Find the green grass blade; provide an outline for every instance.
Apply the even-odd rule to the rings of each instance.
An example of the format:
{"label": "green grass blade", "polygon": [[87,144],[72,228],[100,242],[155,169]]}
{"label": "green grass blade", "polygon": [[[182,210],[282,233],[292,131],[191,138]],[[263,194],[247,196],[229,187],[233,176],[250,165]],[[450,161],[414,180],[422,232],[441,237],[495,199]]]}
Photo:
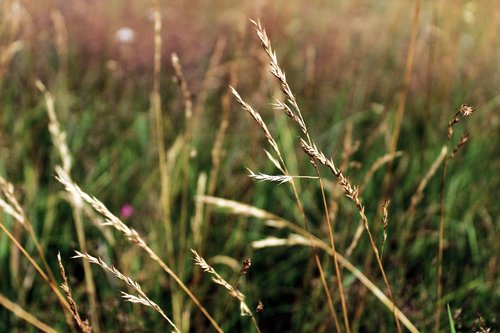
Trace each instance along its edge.
{"label": "green grass blade", "polygon": [[455,328],[454,323],[451,312],[449,304],[447,304],[448,316],[450,324],[450,332],[452,333],[456,333],[456,329]]}

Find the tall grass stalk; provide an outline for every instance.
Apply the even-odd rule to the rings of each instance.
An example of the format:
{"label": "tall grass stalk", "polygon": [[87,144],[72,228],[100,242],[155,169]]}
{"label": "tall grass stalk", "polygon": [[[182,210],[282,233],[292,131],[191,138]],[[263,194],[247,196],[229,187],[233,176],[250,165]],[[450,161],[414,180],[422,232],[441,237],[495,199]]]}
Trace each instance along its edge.
{"label": "tall grass stalk", "polygon": [[[161,218],[165,231],[165,237],[166,255],[173,268],[176,267],[176,259],[174,247],[174,232],[171,217],[171,213],[169,183],[166,155],[164,132],[164,125],[160,90],[161,76],[162,22],[162,18],[160,10],[160,5],[158,0],[153,0],[153,6],[154,28],[154,52],[153,85],[151,96],[151,108],[154,118],[155,126],[156,142],[158,153],[158,162],[160,177],[160,186]],[[182,323],[182,300],[177,291],[173,278],[170,276],[171,293],[173,316],[175,322]]]}
{"label": "tall grass stalk", "polygon": [[56,178],[65,188],[65,189],[69,194],[78,196],[84,201],[91,205],[95,210],[105,217],[104,225],[112,227],[121,232],[131,243],[136,245],[145,251],[169,276],[191,299],[194,303],[206,317],[218,332],[223,332],[221,328],[197,298],[178,276],[150,247],[136,231],[123,223],[120,219],[110,212],[104,204],[94,197],[91,196],[84,192],[74,183],[70,181],[61,168],[56,168],[57,177]]}
{"label": "tall grass stalk", "polygon": [[92,331],[87,319],[83,321],[79,313],[78,307],[73,297],[71,290],[69,286],[68,279],[66,275],[64,266],[63,266],[61,257],[59,252],[57,257],[63,282],[61,285],[61,289],[65,292],[68,302],[71,308],[72,315],[78,326],[83,333],[91,333]]}
{"label": "tall grass stalk", "polygon": [[[281,111],[295,122],[297,123],[303,133],[307,138],[308,142],[312,144],[307,127],[296,99],[287,81],[284,71],[280,68],[276,54],[273,50],[271,43],[264,29],[259,21],[251,21],[255,27],[262,46],[269,60],[269,71],[277,80],[283,93],[288,100],[284,102],[276,100],[275,108]],[[335,250],[332,251],[333,258],[343,315],[344,325],[346,332],[350,332],[347,308],[342,283],[341,272],[337,260]],[[311,162],[317,175],[322,196],[322,201],[329,232],[330,241],[332,245],[332,249],[335,249],[334,231],[330,218],[327,201],[321,176],[319,169],[312,159]],[[309,226],[293,178],[291,178],[290,182],[295,199],[300,210],[305,227],[309,232]],[[316,263],[318,267],[324,287],[327,285],[322,266],[311,239],[312,246]],[[333,303],[327,287],[325,287],[327,299],[337,330],[340,331],[335,312],[333,307]],[[284,162],[280,154],[278,154],[285,176],[289,175]]]}
{"label": "tall grass stalk", "polygon": [[434,176],[445,159],[448,153],[448,146],[446,143],[442,148],[439,154],[419,183],[415,192],[412,196],[410,201],[410,205],[406,211],[403,220],[407,221],[401,239],[402,244],[408,241],[411,234],[412,227],[415,220],[415,212],[417,207],[423,198],[424,191],[432,177]]}
{"label": "tall grass stalk", "polygon": [[[212,165],[208,182],[207,194],[213,196],[216,192],[222,160],[224,157],[223,147],[229,125],[229,118],[232,105],[232,96],[231,89],[228,87],[225,91],[221,101],[222,103],[222,111],[221,118],[219,122],[219,126],[216,134],[211,152],[211,161]],[[242,39],[238,38],[234,53],[234,57],[229,65],[229,86],[237,86],[238,74],[239,59],[241,55]],[[210,225],[212,212],[210,207],[208,207],[205,212],[204,220],[207,227]],[[198,248],[201,250],[204,248],[200,247]]]}
{"label": "tall grass stalk", "polygon": [[[336,257],[333,228],[329,218],[329,214],[320,173],[316,161],[324,165],[331,170],[333,174],[337,177],[348,197],[355,203],[369,237],[373,252],[374,253],[392,302],[394,303],[392,291],[385,273],[377,247],[370,231],[368,220],[364,212],[364,207],[359,198],[359,188],[353,188],[348,180],[339,169],[318,150],[312,140],[295,97],[286,79],[285,74],[278,64],[276,53],[272,49],[271,44],[264,29],[261,26],[260,22],[252,21],[255,26],[262,45],[269,59],[269,70],[276,78],[286,98],[286,102],[276,101],[275,108],[281,110],[289,117],[298,124],[307,140],[301,138],[299,142],[304,151],[309,157],[312,164],[315,169],[320,180],[319,184],[322,194],[324,207],[327,218],[330,240],[332,244],[332,256],[334,260],[334,265],[337,276],[345,328],[348,333],[350,331],[346,306],[342,287],[340,271]],[[307,232],[309,229],[297,191],[292,178],[290,182],[297,202],[301,212]],[[394,315],[397,331],[401,332],[399,321],[394,308]],[[283,166],[283,172],[285,176],[289,175],[280,154],[278,152],[278,156]],[[248,105],[240,100],[241,105],[248,110]],[[419,6],[416,7],[416,15],[418,20]],[[314,244],[311,237],[311,242],[314,253]],[[315,258],[320,267],[317,255],[315,255]],[[267,132],[266,137],[271,136]],[[277,145],[272,146],[276,149]],[[331,298],[327,301],[331,302]]]}
{"label": "tall grass stalk", "polygon": [[0,198],[0,206],[4,211],[6,213],[14,218],[14,221],[18,222],[27,232],[33,242],[47,274],[51,281],[55,281],[55,276],[47,261],[44,249],[40,243],[32,225],[21,205],[16,198],[13,185],[0,176],[0,187],[1,191],[5,197],[6,201]]}
{"label": "tall grass stalk", "polygon": [[[317,250],[314,244],[302,203],[299,197],[298,192],[293,177],[290,177],[289,182],[291,186],[294,198],[300,212],[302,221],[306,229],[310,235],[311,247],[313,251],[314,260],[320,274],[322,284],[327,300],[330,312],[337,331],[340,332],[340,326],[334,308],[331,294],[326,282],[325,276]],[[259,126],[262,129],[267,140],[273,149],[274,153],[278,156],[278,160],[272,159],[270,153],[268,156],[271,160],[282,172],[285,177],[290,176],[277,143],[271,134],[267,126],[258,112],[255,111],[249,104],[244,101],[235,89],[231,87],[232,92],[238,102],[242,107],[245,110],[252,116]]]}
{"label": "tall grass stalk", "polygon": [[70,328],[73,329],[69,305],[57,287],[54,275],[47,261],[43,247],[41,246],[31,223],[15,196],[13,185],[0,176],[0,184],[1,190],[7,201],[0,198],[0,208],[7,214],[11,216],[14,220],[22,225],[27,231],[29,236],[34,243],[41,261],[46,270],[46,272],[40,267],[31,255],[14,236],[3,223],[0,219],[0,227],[6,234],[13,244],[17,247],[52,290],[55,294],[64,311],[65,318]]}
{"label": "tall grass stalk", "polygon": [[133,295],[123,292],[121,292],[124,299],[129,302],[142,304],[153,309],[157,312],[171,325],[175,332],[180,333],[179,329],[157,304],[151,300],[149,298],[142,289],[140,285],[135,281],[131,278],[125,275],[121,272],[114,266],[110,266],[104,262],[101,258],[97,258],[86,253],[82,253],[76,250],[76,255],[72,258],[81,258],[90,263],[96,264],[106,271],[112,274],[119,279],[123,281],[137,292],[138,296]]}
{"label": "tall grass stalk", "polygon": [[208,264],[203,257],[200,256],[195,250],[190,249],[194,256],[194,260],[195,264],[199,266],[206,272],[212,275],[212,281],[217,284],[225,288],[230,296],[236,299],[240,302],[240,308],[242,316],[247,316],[251,317],[254,326],[258,333],[261,333],[261,331],[255,318],[255,317],[245,301],[245,295],[239,290],[227,281],[215,271],[215,269]]}
{"label": "tall grass stalk", "polygon": [[69,304],[64,298],[59,289],[56,285],[43,270],[37,263],[34,259],[22,245],[18,241],[10,232],[5,226],[4,224],[0,222],[0,228],[8,237],[11,241],[21,252],[49,286],[56,295],[64,310],[66,310],[65,313],[67,319],[70,326],[72,326],[71,317],[69,314],[71,310]]}
{"label": "tall grass stalk", "polygon": [[391,139],[388,153],[391,155],[396,152],[399,136],[404,114],[409,88],[413,66],[416,48],[418,28],[419,28],[420,10],[420,0],[415,0],[414,11],[411,27],[411,34],[407,54],[406,62],[401,90],[399,94],[398,107],[396,113],[396,119]]}
{"label": "tall grass stalk", "polygon": [[[408,46],[408,47],[402,85],[401,85],[398,98],[398,106],[396,112],[396,118],[388,148],[388,155],[392,155],[396,152],[401,128],[403,120],[406,104],[409,89],[415,54],[420,16],[420,9],[421,5],[420,0],[416,0],[414,4],[413,18],[412,19],[410,40]],[[384,176],[382,187],[382,192],[384,197],[388,196],[388,191],[391,186],[392,178],[392,168],[393,164],[391,159],[386,168],[386,172]],[[379,268],[381,269],[384,280],[387,280],[382,268],[380,259],[371,235],[369,236]],[[396,325],[398,332],[402,332],[398,321],[396,317]],[[367,257],[366,268],[371,261],[371,257]],[[388,200],[382,198],[378,206],[382,206],[382,200]],[[362,298],[362,303],[364,303],[366,299]],[[360,306],[359,309],[363,309],[364,306]],[[392,292],[390,291],[391,299],[392,297]],[[355,244],[358,242],[354,242],[351,244]],[[355,236],[355,239],[360,237]]]}
{"label": "tall grass stalk", "polygon": [[[394,159],[402,156],[403,154],[400,150],[394,154],[386,154],[378,158],[372,165],[369,170],[365,175],[363,179],[363,183],[359,187],[359,192],[362,193],[364,189],[368,186],[368,184],[372,178],[373,174],[380,168],[388,163],[391,163]],[[347,249],[345,253],[345,257],[350,257],[358,244],[359,240],[360,240],[364,230],[365,230],[364,225],[361,219],[352,239],[350,244]],[[340,168],[342,171],[342,166]]]}
{"label": "tall grass stalk", "polygon": [[11,301],[2,294],[0,292],[0,306],[2,306],[10,311],[20,318],[24,320],[35,327],[39,330],[46,333],[57,333],[58,331],[46,324],[29,312],[25,310],[17,304]]}
{"label": "tall grass stalk", "polygon": [[[305,140],[301,139],[301,145],[304,150],[312,159],[316,160],[328,168],[337,177],[340,184],[344,190],[347,197],[352,200],[355,205],[362,220],[370,241],[370,243],[385,284],[388,290],[389,296],[393,304],[394,304],[395,304],[392,291],[380,257],[380,255],[370,229],[368,220],[365,214],[365,208],[359,197],[359,187],[353,187],[347,177],[338,169],[336,167],[332,160],[328,160],[323,153],[314,146],[309,146]],[[398,332],[402,331],[401,329],[398,318],[395,312],[395,305],[394,305],[393,312]]]}
{"label": "tall grass stalk", "polygon": [[184,266],[182,262],[184,255],[183,249],[186,249],[189,227],[188,229],[189,202],[190,161],[191,148],[193,136],[192,120],[193,116],[193,106],[192,95],[189,89],[188,84],[185,78],[181,64],[177,54],[173,53],[171,56],[171,62],[175,72],[177,83],[182,94],[182,98],[184,106],[184,118],[185,120],[183,138],[182,163],[182,189],[180,211],[180,221],[178,231],[178,235],[179,243],[178,247],[179,251],[177,260],[178,264],[178,272],[180,277],[183,278],[184,274]]}
{"label": "tall grass stalk", "polygon": [[[454,158],[456,153],[468,142],[469,138],[468,134],[462,134],[458,142],[452,151],[443,159],[443,163],[441,183],[440,208],[439,236],[438,243],[438,256],[437,279],[437,304],[435,320],[435,332],[438,333],[440,330],[442,307],[443,284],[442,280],[443,272],[444,233],[445,225],[445,206],[446,184],[446,178],[447,166],[450,160]],[[454,133],[454,126],[460,121],[460,117],[464,118],[470,116],[475,110],[463,103],[450,121],[448,125],[446,146],[449,147],[451,139]]]}
{"label": "tall grass stalk", "polygon": [[[62,167],[66,175],[70,176],[72,164],[72,159],[66,139],[66,134],[62,130],[56,114],[54,98],[41,81],[37,80],[35,83],[38,89],[43,93],[45,100],[47,113],[49,117],[49,131],[51,135],[53,143],[59,155],[62,162]],[[89,316],[91,321],[91,325],[94,332],[99,333],[100,327],[99,312],[95,285],[90,264],[85,261],[83,263],[86,289],[89,299],[89,303],[90,311]],[[79,201],[72,196],[70,202],[80,251],[87,252],[86,237],[82,217],[82,211]]]}
{"label": "tall grass stalk", "polygon": [[[311,246],[307,230],[300,226],[270,212],[237,201],[208,196],[198,196],[197,201],[213,206],[228,210],[230,213],[242,216],[253,217],[263,222],[266,226],[277,229],[287,229],[294,233],[284,240],[273,237],[269,237],[260,241],[253,242],[252,245],[255,249],[274,246],[282,246],[286,245],[291,246],[295,245],[306,246]],[[408,330],[413,333],[418,333],[419,331],[415,326],[393,302],[370,279],[345,257],[336,252],[340,265],[348,270],[357,279],[390,311],[394,309],[399,319]],[[324,251],[331,256],[333,256],[331,246],[318,237],[313,235],[313,240],[316,246]]]}
{"label": "tall grass stalk", "polygon": [[[177,272],[182,280],[185,276],[185,266],[183,260],[185,254],[183,249],[187,249],[188,228],[189,202],[190,160],[191,146],[193,133],[192,132],[193,104],[190,91],[186,80],[184,76],[181,64],[177,55],[174,52],[171,56],[171,63],[174,70],[176,79],[182,94],[182,99],[184,106],[184,118],[185,120],[183,138],[183,145],[181,154],[182,172],[181,188],[182,188],[180,208],[180,216],[177,231],[178,247],[178,251],[176,260],[177,264]],[[178,304],[178,315],[182,316],[184,309],[184,302],[182,294],[177,292],[171,295],[177,299],[174,302]],[[189,319],[185,322],[181,322],[182,326],[185,330],[189,330]]]}
{"label": "tall grass stalk", "polygon": [[[282,91],[287,98],[289,103],[293,106],[297,116],[293,116],[285,103],[278,103],[278,107],[282,107],[284,112],[299,125],[303,132],[306,136],[309,144],[313,144],[306,124],[303,118],[302,113],[294,95],[286,80],[285,74],[280,68],[277,61],[276,55],[272,50],[271,45],[264,30],[259,23],[254,22],[257,28],[262,43],[271,63],[270,66],[271,71],[281,84]],[[335,239],[334,226],[331,221],[323,182],[319,168],[315,161],[311,159],[310,161],[315,170],[318,179],[322,200],[324,212],[327,224],[332,253],[333,262],[337,279],[337,284],[341,303],[345,332],[350,333],[350,328],[347,309],[342,282],[342,277],[336,253],[335,244]],[[320,274],[325,274],[321,269]],[[294,188],[294,194],[298,193]],[[306,220],[304,215],[304,222]]]}

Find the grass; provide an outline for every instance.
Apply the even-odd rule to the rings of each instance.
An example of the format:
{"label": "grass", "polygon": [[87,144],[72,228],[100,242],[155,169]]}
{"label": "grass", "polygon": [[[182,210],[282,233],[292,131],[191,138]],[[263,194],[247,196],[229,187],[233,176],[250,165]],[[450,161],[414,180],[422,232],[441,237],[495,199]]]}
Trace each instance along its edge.
{"label": "grass", "polygon": [[[500,55],[498,9],[490,2],[472,1],[468,3],[343,1],[332,3],[276,2],[262,3],[225,1],[213,5],[184,1],[144,4],[121,1],[67,5],[58,0],[41,4],[6,0],[0,7],[0,223],[0,331],[161,331],[167,329],[183,332],[214,331],[387,332],[495,331],[500,307],[497,228],[500,209],[495,196],[500,186],[498,140],[499,78],[496,74]],[[128,40],[115,32],[130,27]]]}

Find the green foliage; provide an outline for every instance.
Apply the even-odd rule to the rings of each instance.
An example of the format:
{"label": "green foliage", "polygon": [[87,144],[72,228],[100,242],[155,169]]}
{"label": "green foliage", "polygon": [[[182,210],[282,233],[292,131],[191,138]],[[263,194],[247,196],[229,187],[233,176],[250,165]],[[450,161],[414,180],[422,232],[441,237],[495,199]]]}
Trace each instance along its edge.
{"label": "green foliage", "polygon": [[451,312],[449,304],[447,304],[447,308],[448,316],[450,327],[450,332],[452,333],[456,333],[456,331],[454,323]]}
{"label": "green foliage", "polygon": [[[54,28],[47,8],[26,4],[21,8],[31,15],[19,17],[22,29],[9,24],[7,6],[15,1],[7,1],[0,14],[0,57],[16,39],[24,45],[8,62],[0,62],[0,176],[13,184],[16,196],[29,219],[50,266],[60,284],[56,254],[60,251],[73,294],[84,319],[91,313],[82,262],[70,258],[79,247],[68,195],[53,177],[61,159],[51,140],[44,96],[33,85],[39,77],[54,96],[56,112],[73,158],[72,179],[86,192],[99,198],[116,216],[127,203],[135,210],[130,217],[121,216],[124,222],[138,231],[162,259],[173,267],[225,331],[255,332],[250,317],[241,317],[239,304],[197,267],[193,267],[189,248],[193,247],[227,280],[236,284],[252,311],[262,299],[264,310],[254,315],[262,331],[332,332],[333,327],[318,272],[309,246],[286,246],[257,249],[251,243],[271,236],[285,240],[292,232],[270,226],[255,218],[228,214],[225,210],[204,204],[200,214],[197,200],[201,173],[207,174],[206,188],[214,180],[213,195],[255,206],[302,227],[300,213],[289,185],[249,180],[246,168],[274,176],[280,173],[263,152],[270,148],[257,124],[232,101],[227,113],[228,125],[217,167],[212,155],[233,74],[237,79],[239,92],[262,116],[279,145],[292,176],[316,176],[308,158],[296,142],[301,133],[296,124],[268,104],[281,94],[262,60],[264,54],[249,27],[241,34],[243,8],[236,2],[226,1],[214,8],[194,8],[177,0],[164,10],[163,59],[161,91],[169,183],[167,195],[174,235],[165,234],[155,118],[149,107],[152,87],[153,31],[145,6],[116,1],[104,12],[87,4],[86,11],[96,10],[95,25],[90,25],[76,9],[55,0],[56,8],[66,20],[68,53],[61,52],[57,39],[61,32]],[[447,124],[463,102],[478,110],[456,126],[456,133],[470,132],[470,141],[449,161],[446,180],[443,303],[461,304],[460,330],[473,330],[477,312],[493,327],[498,327],[500,303],[497,267],[500,169],[497,75],[500,56],[498,24],[485,19],[495,6],[486,2],[474,2],[475,23],[466,23],[462,17],[472,9],[457,2],[446,9],[423,4],[416,58],[397,149],[403,155],[375,170],[364,184],[364,178],[378,159],[386,154],[393,129],[409,37],[409,19],[414,9],[408,2],[387,5],[361,0],[328,4],[269,2],[260,13],[311,132],[317,146],[338,164],[354,185],[363,185],[361,197],[379,251],[383,237],[381,204],[390,198],[387,233],[383,261],[397,305],[422,332],[431,331],[436,310],[437,255],[441,183],[441,166],[430,180],[414,213],[408,213],[413,195],[446,142]],[[87,249],[138,281],[148,295],[170,316],[177,303],[188,317],[191,332],[204,332],[209,322],[148,255],[113,231],[99,226],[99,215],[83,209]],[[53,292],[4,232],[0,231],[0,293],[57,330],[68,331],[63,312]],[[127,288],[93,266],[102,331],[162,331],[168,325],[151,309],[122,301],[119,291]],[[343,279],[352,331],[367,332],[395,331],[393,317],[384,305],[344,268]],[[321,169],[335,230],[337,250],[343,256],[351,244],[360,220],[357,211],[327,169]],[[315,180],[300,179],[297,186],[313,236],[329,242],[321,194]],[[384,284],[377,267],[365,232],[348,259],[385,293]],[[171,51],[178,52],[194,102],[194,116],[186,121],[182,96],[169,61]],[[0,221],[41,265],[36,246],[23,227],[0,209]],[[33,327],[0,304],[0,331],[36,331]],[[318,249],[340,319],[340,303],[331,257]],[[136,42],[122,45],[114,39],[114,31],[129,23],[136,31]],[[225,47],[217,64],[210,64],[217,36],[225,36]],[[247,275],[239,276],[240,265],[248,257],[253,263]],[[167,242],[174,244],[174,257],[166,257]],[[450,331],[457,331],[448,305]],[[202,229],[192,226],[201,213]],[[187,127],[193,126],[192,138],[185,136]],[[458,139],[457,133],[449,144],[452,150]]]}

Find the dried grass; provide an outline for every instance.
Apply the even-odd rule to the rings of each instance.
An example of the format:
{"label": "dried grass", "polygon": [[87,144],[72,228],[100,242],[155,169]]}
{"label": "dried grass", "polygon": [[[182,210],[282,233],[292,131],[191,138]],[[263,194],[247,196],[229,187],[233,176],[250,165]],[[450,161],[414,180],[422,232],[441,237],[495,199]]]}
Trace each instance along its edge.
{"label": "dried grass", "polygon": [[[309,144],[313,144],[296,99],[287,81],[285,73],[279,66],[277,56],[272,47],[266,32],[259,21],[251,20],[256,30],[262,46],[269,60],[269,72],[275,77],[279,84],[282,92],[286,98],[285,102],[275,99],[274,108],[280,110],[297,124],[306,137]],[[334,232],[329,213],[323,183],[319,169],[313,159],[310,160],[316,172],[322,196],[325,213],[332,249],[332,254],[337,280],[343,315],[344,325],[346,332],[350,332],[350,328],[342,282],[341,272],[336,257]],[[259,114],[253,110],[249,104],[243,101],[239,94],[232,88],[234,94],[237,100],[243,108],[249,112],[263,130],[266,138],[274,150],[278,157],[278,161],[274,160],[270,154],[267,154],[269,158],[283,173],[283,177],[290,177],[281,153],[276,142],[273,138]],[[314,259],[318,268],[330,311],[332,317],[337,331],[340,332],[340,326],[334,308],[331,294],[327,285],[325,275],[321,264],[311,234],[311,246],[313,250]],[[288,180],[290,184],[306,230],[309,232],[309,226],[293,177]],[[261,180],[265,180],[266,177],[259,176]]]}
{"label": "dried grass", "polygon": [[[229,213],[240,216],[253,217],[263,221],[266,226],[277,229],[287,229],[292,232],[287,239],[270,236],[261,240],[252,242],[252,247],[257,249],[275,246],[291,246],[295,245],[310,246],[309,234],[305,229],[272,213],[247,204],[231,200],[216,197],[204,196],[198,196],[197,201],[224,209],[228,210]],[[394,310],[399,319],[410,332],[417,333],[419,331],[397,306],[375,284],[346,258],[337,252],[336,255],[339,259],[339,263],[350,272],[391,311]],[[332,256],[332,248],[318,237],[313,236],[314,245]]]}
{"label": "dried grass", "polygon": [[[435,319],[435,331],[439,332],[441,324],[441,316],[443,304],[442,305],[443,283],[443,261],[444,243],[445,215],[446,175],[448,162],[453,159],[456,153],[469,141],[469,134],[462,134],[458,142],[453,149],[443,160],[442,165],[443,163],[441,186],[440,215],[438,248],[437,287],[437,303]],[[471,107],[463,103],[448,124],[446,148],[449,150],[450,141],[454,133],[454,127],[460,120],[460,116],[464,118],[468,117],[476,110]]]}
{"label": "dried grass", "polygon": [[21,252],[49,286],[55,294],[62,307],[65,311],[66,320],[71,324],[70,315],[70,307],[57,287],[54,275],[50,267],[47,262],[44,250],[41,245],[31,223],[20,204],[16,198],[13,185],[0,176],[0,187],[5,199],[0,198],[0,208],[7,214],[13,217],[15,221],[21,224],[28,234],[34,243],[38,254],[44,266],[45,270],[40,267],[33,257],[8,229],[0,219],[0,228],[4,231],[11,241]]}
{"label": "dried grass", "polygon": [[138,293],[138,296],[133,295],[123,292],[121,292],[124,299],[129,302],[142,304],[153,309],[161,315],[172,327],[174,331],[180,333],[179,329],[176,326],[172,321],[156,303],[150,300],[141,287],[136,281],[120,272],[116,267],[107,265],[101,258],[94,257],[87,253],[82,253],[76,250],[76,255],[72,258],[80,258],[84,259],[90,263],[95,264],[114,275],[117,278],[124,282]]}
{"label": "dried grass", "polygon": [[72,315],[81,331],[84,333],[88,333],[93,332],[87,320],[82,320],[78,310],[78,307],[74,299],[69,286],[68,281],[63,264],[61,259],[60,252],[57,257],[61,273],[63,279],[63,283],[61,285],[61,289],[65,292],[68,302],[70,306]]}
{"label": "dried grass", "polygon": [[228,282],[217,273],[214,268],[209,265],[208,264],[203,257],[200,256],[195,250],[190,249],[194,256],[194,260],[195,264],[199,266],[206,272],[212,276],[212,281],[217,284],[225,288],[230,296],[236,299],[240,302],[240,308],[242,316],[247,316],[251,317],[255,328],[260,333],[261,331],[255,318],[252,312],[248,306],[245,301],[245,295]]}
{"label": "dried grass", "polygon": [[[72,160],[69,148],[67,144],[66,133],[62,130],[55,111],[55,105],[53,96],[46,88],[44,84],[40,80],[36,80],[35,85],[44,95],[47,113],[49,117],[49,131],[51,135],[53,143],[58,152],[62,162],[62,168],[66,177],[71,180],[70,176],[72,164]],[[89,297],[90,313],[90,318],[94,332],[100,333],[99,314],[99,309],[97,299],[96,290],[90,266],[87,262],[84,262],[84,269],[86,290]],[[79,247],[81,251],[86,252],[87,250],[86,237],[82,217],[81,203],[78,197],[72,196],[70,198]]]}
{"label": "dried grass", "polygon": [[[327,159],[323,153],[314,146],[310,146],[305,140],[301,139],[300,143],[306,154],[310,156],[310,158],[318,161],[329,169],[336,176],[346,195],[355,205],[357,209],[369,238],[373,253],[375,254],[378,265],[385,283],[388,290],[390,299],[394,304],[391,287],[390,286],[382,264],[378,250],[370,230],[369,223],[365,213],[365,208],[359,197],[359,187],[355,186],[353,187],[348,179],[335,165],[332,160]],[[395,314],[396,325],[399,332],[401,328],[400,328],[398,319]]]}
{"label": "dried grass", "polygon": [[56,179],[60,182],[71,195],[75,195],[92,206],[94,209],[105,217],[105,221],[103,225],[112,227],[119,231],[132,243],[144,250],[173,280],[191,299],[200,310],[207,318],[218,332],[222,332],[222,330],[217,323],[199,301],[196,297],[171,268],[152,250],[138,233],[134,229],[127,226],[117,217],[109,211],[105,205],[96,198],[89,195],[81,190],[77,185],[70,181],[61,168],[57,168],[56,171],[57,175]]}
{"label": "dried grass", "polygon": [[25,310],[20,306],[10,300],[0,293],[0,306],[2,306],[10,311],[20,318],[24,320],[35,327],[39,330],[46,333],[57,333],[58,331],[46,324],[29,312]]}

